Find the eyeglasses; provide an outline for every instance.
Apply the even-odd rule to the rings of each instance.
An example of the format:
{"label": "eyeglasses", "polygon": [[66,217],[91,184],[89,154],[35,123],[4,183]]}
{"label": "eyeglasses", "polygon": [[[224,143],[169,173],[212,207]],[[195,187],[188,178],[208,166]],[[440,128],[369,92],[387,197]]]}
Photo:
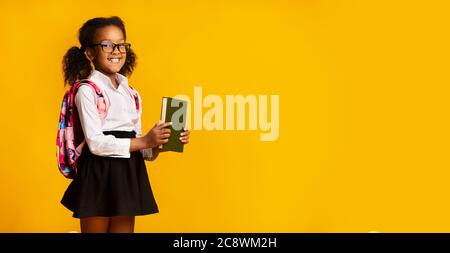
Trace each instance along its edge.
{"label": "eyeglasses", "polygon": [[101,42],[103,43],[92,44],[88,46],[101,46],[102,51],[108,53],[114,52],[115,48],[117,47],[119,51],[119,52],[124,53],[128,52],[130,50],[131,44],[129,43],[118,43],[118,44],[110,42]]}

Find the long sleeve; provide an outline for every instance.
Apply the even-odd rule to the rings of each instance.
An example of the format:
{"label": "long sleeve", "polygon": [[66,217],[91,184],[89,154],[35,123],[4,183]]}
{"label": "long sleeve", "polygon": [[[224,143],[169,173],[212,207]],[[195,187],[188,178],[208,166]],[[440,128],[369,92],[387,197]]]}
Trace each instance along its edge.
{"label": "long sleeve", "polygon": [[104,135],[102,129],[102,123],[97,110],[95,94],[91,88],[85,85],[80,86],[75,97],[75,102],[79,114],[80,120],[85,137],[85,139],[90,151],[95,155],[127,158],[131,157],[129,152],[131,139],[127,138],[117,138],[112,135]]}
{"label": "long sleeve", "polygon": [[[141,125],[142,109],[142,101],[140,96],[138,92],[138,95],[141,106],[141,110],[139,112],[138,122],[136,124],[136,137],[141,137],[142,135]],[[152,148],[142,149],[141,151],[143,158],[148,161],[153,161],[156,159],[156,155],[155,158],[153,155]]]}

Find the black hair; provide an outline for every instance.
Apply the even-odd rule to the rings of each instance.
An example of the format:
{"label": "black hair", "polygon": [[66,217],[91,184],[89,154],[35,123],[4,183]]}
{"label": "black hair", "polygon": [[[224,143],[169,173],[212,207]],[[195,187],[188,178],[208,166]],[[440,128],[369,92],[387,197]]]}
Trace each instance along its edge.
{"label": "black hair", "polygon": [[[116,16],[105,18],[101,17],[91,19],[84,23],[82,27],[79,30],[79,35],[78,37],[81,47],[71,47],[64,56],[63,60],[64,84],[73,85],[78,80],[87,78],[92,73],[92,67],[89,60],[85,54],[85,49],[90,45],[94,43],[94,37],[97,29],[112,25],[118,27],[123,33],[125,40],[126,38],[126,32],[124,22]],[[132,73],[136,65],[136,56],[133,50],[131,49],[127,52],[125,64],[118,73],[128,76]]]}

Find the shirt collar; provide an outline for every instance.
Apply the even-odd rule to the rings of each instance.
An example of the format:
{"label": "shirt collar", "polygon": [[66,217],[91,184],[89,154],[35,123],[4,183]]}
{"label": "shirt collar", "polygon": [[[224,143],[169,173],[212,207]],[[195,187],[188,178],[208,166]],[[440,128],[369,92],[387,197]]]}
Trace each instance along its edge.
{"label": "shirt collar", "polygon": [[[115,89],[110,78],[101,72],[97,70],[93,70],[91,74],[89,79],[95,83],[99,85],[104,89],[108,87],[115,90]],[[116,76],[118,81],[118,87],[119,89],[122,85],[124,87],[122,88],[127,88],[128,84],[128,78],[116,72]]]}

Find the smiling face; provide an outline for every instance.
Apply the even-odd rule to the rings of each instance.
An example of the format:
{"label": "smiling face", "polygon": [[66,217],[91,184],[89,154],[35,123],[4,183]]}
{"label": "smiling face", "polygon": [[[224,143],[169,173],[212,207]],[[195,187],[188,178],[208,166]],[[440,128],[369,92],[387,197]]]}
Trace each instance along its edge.
{"label": "smiling face", "polygon": [[[126,60],[126,52],[120,52],[118,47],[115,47],[113,52],[105,52],[105,46],[99,45],[98,46],[88,47],[86,51],[87,56],[92,60],[94,64],[96,69],[100,71],[109,76],[112,76],[119,72],[124,65]],[[111,42],[116,44],[125,42],[125,38],[121,29],[113,25],[108,26],[104,27],[98,29],[95,34],[93,44],[97,44],[110,45],[114,46]]]}

